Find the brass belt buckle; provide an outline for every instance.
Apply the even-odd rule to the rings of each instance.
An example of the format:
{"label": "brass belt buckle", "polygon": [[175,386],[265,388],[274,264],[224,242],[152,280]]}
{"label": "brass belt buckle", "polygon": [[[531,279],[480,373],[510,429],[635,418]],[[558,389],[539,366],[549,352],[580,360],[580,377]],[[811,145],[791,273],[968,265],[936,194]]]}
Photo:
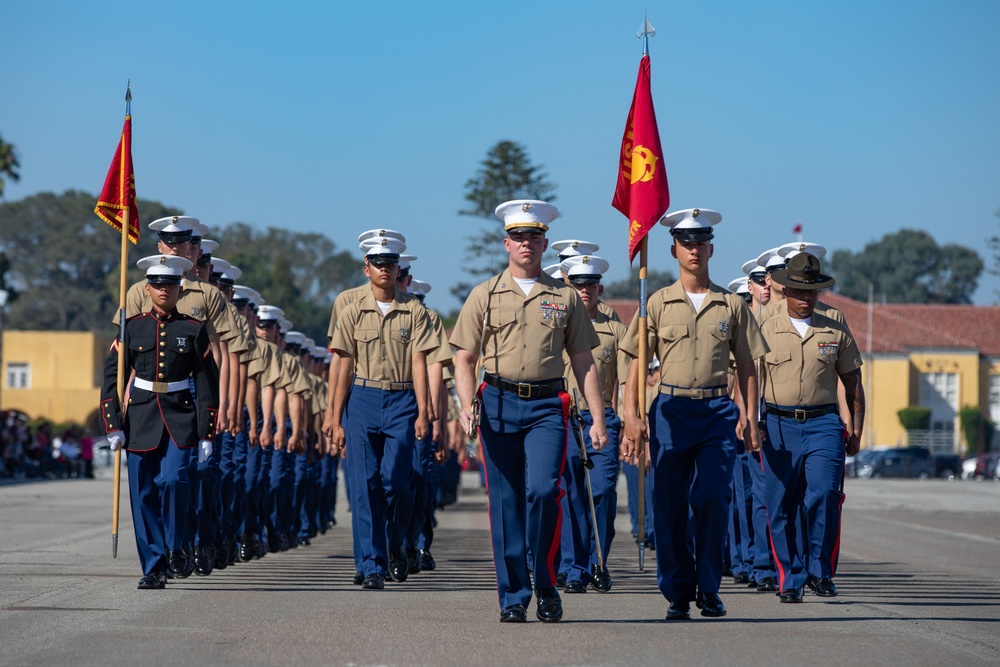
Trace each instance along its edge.
{"label": "brass belt buckle", "polygon": [[519,398],[531,398],[531,392],[532,386],[531,384],[523,383],[519,382],[517,386],[517,393]]}
{"label": "brass belt buckle", "polygon": [[807,419],[807,411],[804,409],[796,409],[793,411],[793,415],[796,422],[801,423],[805,422]]}
{"label": "brass belt buckle", "polygon": [[706,397],[706,393],[704,389],[700,388],[693,388],[689,390],[690,392],[690,398],[697,400],[701,400]]}
{"label": "brass belt buckle", "polygon": [[391,381],[386,380],[382,380],[381,382],[380,380],[380,386],[381,390],[386,391],[391,391],[391,385],[392,385]]}
{"label": "brass belt buckle", "polygon": [[153,381],[151,391],[155,393],[168,393],[168,383],[164,382]]}

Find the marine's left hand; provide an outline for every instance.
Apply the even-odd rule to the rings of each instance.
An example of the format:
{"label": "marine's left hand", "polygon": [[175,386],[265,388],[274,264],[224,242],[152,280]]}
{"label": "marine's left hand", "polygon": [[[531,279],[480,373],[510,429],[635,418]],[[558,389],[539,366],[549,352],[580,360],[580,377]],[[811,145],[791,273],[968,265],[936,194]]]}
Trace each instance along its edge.
{"label": "marine's left hand", "polygon": [[207,461],[212,454],[213,450],[213,442],[207,439],[199,441],[198,452],[198,462],[203,463]]}

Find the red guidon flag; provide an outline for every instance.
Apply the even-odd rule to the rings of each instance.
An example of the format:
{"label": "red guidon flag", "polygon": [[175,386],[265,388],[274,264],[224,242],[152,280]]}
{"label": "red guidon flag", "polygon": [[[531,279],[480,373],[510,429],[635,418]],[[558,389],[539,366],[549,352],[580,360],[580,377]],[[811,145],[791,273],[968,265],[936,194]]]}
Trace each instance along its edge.
{"label": "red guidon flag", "polygon": [[94,212],[103,220],[120,232],[122,231],[126,210],[128,210],[128,237],[133,243],[137,243],[139,238],[139,218],[135,195],[135,183],[131,152],[131,116],[127,115],[125,120],[119,145],[113,158],[106,180]]}
{"label": "red guidon flag", "polygon": [[641,241],[669,207],[669,191],[650,88],[650,60],[648,55],[642,55],[636,87],[625,130],[621,148],[619,173],[612,206],[629,218],[629,262],[634,259]]}

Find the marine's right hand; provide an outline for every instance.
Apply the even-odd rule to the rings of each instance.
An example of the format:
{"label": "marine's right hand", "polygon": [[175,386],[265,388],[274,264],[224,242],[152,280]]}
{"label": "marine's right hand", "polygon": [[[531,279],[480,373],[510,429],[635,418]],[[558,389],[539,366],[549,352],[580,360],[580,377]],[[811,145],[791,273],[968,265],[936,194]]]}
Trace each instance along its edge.
{"label": "marine's right hand", "polygon": [[125,442],[125,436],[122,430],[116,430],[109,431],[106,436],[109,442],[112,452],[116,452],[121,449]]}

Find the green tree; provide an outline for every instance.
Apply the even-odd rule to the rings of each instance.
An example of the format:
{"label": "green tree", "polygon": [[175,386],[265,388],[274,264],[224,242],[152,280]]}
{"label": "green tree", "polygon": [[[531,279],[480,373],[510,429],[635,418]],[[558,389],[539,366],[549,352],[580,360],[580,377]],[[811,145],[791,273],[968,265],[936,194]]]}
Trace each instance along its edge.
{"label": "green tree", "polygon": [[[479,217],[497,222],[494,212],[497,204],[514,199],[537,199],[551,202],[556,198],[554,185],[548,181],[540,165],[533,165],[524,146],[514,141],[502,140],[490,148],[475,175],[466,182],[464,198],[469,202],[470,207],[459,211],[460,215]],[[489,257],[493,256],[493,271],[497,269],[503,252],[501,245],[504,234],[499,224],[488,224],[481,233],[468,237],[465,266],[468,273],[477,278],[485,278],[491,270]],[[451,294],[464,301],[472,287],[469,283],[463,282],[451,287]]]}
{"label": "green tree", "polygon": [[20,174],[17,170],[20,166],[14,146],[3,141],[2,136],[0,136],[0,199],[4,196],[5,177],[17,182],[20,178]]}
{"label": "green tree", "polygon": [[974,250],[955,244],[940,246],[925,231],[904,229],[867,244],[862,251],[856,254],[846,250],[835,250],[826,268],[837,278],[836,290],[843,295],[860,300],[868,300],[868,282],[873,283],[875,292],[885,301],[895,303],[945,303],[970,304],[983,268],[983,261]]}
{"label": "green tree", "polygon": [[[602,299],[606,300],[615,299],[626,299],[639,300],[639,267],[635,266],[630,268],[630,273],[627,279],[606,283]],[[675,278],[672,272],[647,269],[647,294],[651,295],[658,290],[675,282]]]}
{"label": "green tree", "polygon": [[[94,214],[96,195],[78,191],[68,191],[60,195],[42,193],[17,201],[0,204],[0,250],[10,258],[11,266],[6,278],[20,290],[20,298],[9,306],[6,324],[10,329],[86,330],[107,334],[112,327],[111,320],[118,306],[119,282],[120,235]],[[130,282],[141,279],[141,272],[133,266],[137,258],[156,253],[156,235],[143,228],[137,248],[130,245]],[[156,218],[181,212],[158,203],[139,199],[138,206],[142,225]]]}

